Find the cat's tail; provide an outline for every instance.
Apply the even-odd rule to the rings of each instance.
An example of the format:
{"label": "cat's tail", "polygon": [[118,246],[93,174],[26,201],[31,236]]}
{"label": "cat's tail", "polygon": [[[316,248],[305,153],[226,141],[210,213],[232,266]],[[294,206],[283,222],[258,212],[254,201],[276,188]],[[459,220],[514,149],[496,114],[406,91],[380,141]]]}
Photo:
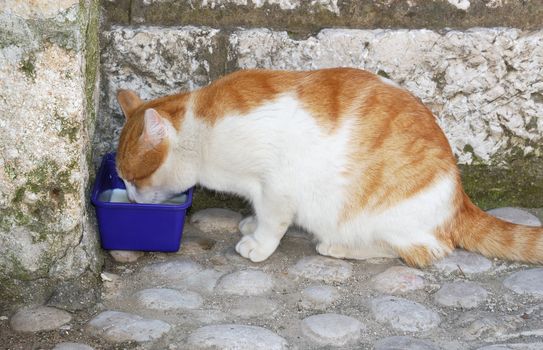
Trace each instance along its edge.
{"label": "cat's tail", "polygon": [[457,212],[451,223],[450,231],[452,235],[453,244],[458,247],[468,250],[478,252],[488,257],[494,257],[502,259],[534,263],[543,263],[543,228],[515,224],[504,221],[490,215],[485,212],[472,203],[470,199],[463,193],[458,202]]}

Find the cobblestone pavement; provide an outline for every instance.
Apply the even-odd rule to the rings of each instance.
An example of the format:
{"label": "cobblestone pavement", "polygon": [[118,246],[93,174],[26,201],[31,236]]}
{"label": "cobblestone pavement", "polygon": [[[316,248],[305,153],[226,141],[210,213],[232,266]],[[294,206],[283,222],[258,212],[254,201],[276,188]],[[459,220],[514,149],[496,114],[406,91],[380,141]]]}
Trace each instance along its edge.
{"label": "cobblestone pavement", "polygon": [[[267,349],[440,349],[529,350],[543,349],[543,267],[487,259],[474,253],[458,251],[429,268],[421,270],[407,267],[398,259],[378,259],[367,261],[338,260],[317,255],[310,235],[296,229],[290,229],[276,252],[266,262],[255,264],[239,256],[233,248],[240,236],[235,227],[242,216],[232,211],[213,209],[195,213],[186,225],[181,250],[176,253],[111,252],[112,258],[102,275],[103,285],[101,302],[85,314],[73,314],[47,306],[21,309],[14,315],[1,315],[0,323],[6,323],[19,334],[55,335],[55,350],[122,349],[233,349],[242,350]],[[539,219],[528,212],[512,208],[501,208],[491,213],[509,220],[534,225],[540,224]],[[30,346],[24,349],[48,348]]]}

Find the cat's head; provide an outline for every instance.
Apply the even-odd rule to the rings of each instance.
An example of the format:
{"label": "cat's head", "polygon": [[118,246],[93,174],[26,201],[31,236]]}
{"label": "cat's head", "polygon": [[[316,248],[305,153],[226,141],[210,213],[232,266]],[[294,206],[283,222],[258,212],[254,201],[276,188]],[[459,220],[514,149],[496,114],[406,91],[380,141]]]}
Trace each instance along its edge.
{"label": "cat's head", "polygon": [[126,119],[125,123],[120,136],[116,159],[118,173],[125,183],[129,200],[141,203],[158,203],[164,201],[185,189],[180,188],[175,182],[175,177],[171,175],[172,171],[171,142],[176,131],[171,121],[173,117],[152,103],[142,101],[135,92],[128,90],[118,90],[117,98]]}

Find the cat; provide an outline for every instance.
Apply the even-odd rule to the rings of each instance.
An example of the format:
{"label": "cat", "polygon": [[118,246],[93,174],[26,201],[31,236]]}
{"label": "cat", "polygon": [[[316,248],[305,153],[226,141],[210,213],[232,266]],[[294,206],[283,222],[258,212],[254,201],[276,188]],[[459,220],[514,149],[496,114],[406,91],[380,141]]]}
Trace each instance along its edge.
{"label": "cat", "polygon": [[447,140],[432,114],[419,99],[391,81],[363,70],[348,68],[334,68],[310,71],[241,70],[228,75],[200,89],[143,102],[133,90],[118,90],[117,98],[126,119],[120,138],[117,154],[117,166],[131,200],[146,203],[156,203],[198,184],[214,190],[230,192],[250,200],[256,214],[240,221],[241,239],[235,247],[238,253],[254,262],[264,261],[275,251],[288,227],[294,223],[312,233],[316,239],[318,253],[336,258],[363,259],[383,257],[401,257],[409,266],[424,267],[459,247],[493,257],[536,263],[543,262],[543,229],[513,224],[494,218],[474,205],[463,190],[455,158]]}

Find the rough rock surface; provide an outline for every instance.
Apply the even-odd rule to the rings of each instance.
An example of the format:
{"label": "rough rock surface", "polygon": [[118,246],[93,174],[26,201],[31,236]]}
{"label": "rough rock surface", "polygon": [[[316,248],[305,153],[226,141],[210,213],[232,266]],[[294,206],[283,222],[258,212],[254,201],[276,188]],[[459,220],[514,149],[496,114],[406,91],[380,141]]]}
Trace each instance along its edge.
{"label": "rough rock surface", "polygon": [[98,0],[34,2],[8,0],[2,3],[0,11],[0,130],[0,281],[0,308],[14,308],[13,302],[31,301],[35,303],[44,302],[58,282],[79,277],[87,270],[97,272],[100,262],[96,231],[89,219],[87,196],[89,181],[89,158],[94,130],[98,55]]}
{"label": "rough rock surface", "polygon": [[97,336],[103,337],[109,341],[114,342],[134,341],[139,342],[147,342],[158,338],[171,329],[171,327],[168,323],[158,320],[146,319],[136,315],[122,312],[110,311],[106,311],[93,318],[88,324],[88,331]]}
{"label": "rough rock surface", "polygon": [[406,336],[394,336],[392,337],[385,338],[379,341],[375,345],[375,350],[400,350],[404,349],[415,350],[438,350],[439,348],[434,345],[430,342],[420,339],[410,337]]}
{"label": "rough rock surface", "polygon": [[330,314],[319,314],[308,317],[302,320],[302,330],[303,334],[315,342],[321,345],[340,346],[357,341],[360,337],[361,330],[365,328],[361,322],[354,318],[344,315]]}
{"label": "rough rock surface", "polygon": [[436,302],[444,306],[457,307],[468,309],[474,308],[486,299],[489,293],[482,287],[474,282],[464,281],[457,281],[459,282],[448,283],[444,284],[441,288],[435,295]]}
{"label": "rough rock surface", "polygon": [[254,270],[242,270],[223,276],[220,280],[215,288],[218,293],[241,295],[259,295],[271,291],[274,284],[272,277],[262,271]]}
{"label": "rough rock surface", "polygon": [[441,320],[437,313],[416,302],[401,298],[384,296],[375,299],[371,301],[371,309],[377,321],[390,324],[391,327],[398,330],[411,332],[424,331],[437,327]]}
{"label": "rough rock surface", "polygon": [[71,321],[72,317],[68,312],[50,307],[38,307],[36,308],[19,310],[10,320],[10,324],[13,330],[25,332],[34,332],[57,329],[62,326]]}
{"label": "rough rock surface", "polygon": [[504,286],[513,291],[520,294],[528,294],[539,297],[543,297],[543,268],[537,268],[522,271],[515,273],[508,277],[504,281]]}
{"label": "rough rock surface", "polygon": [[114,250],[108,251],[115,261],[122,263],[131,263],[136,261],[144,255],[144,252],[138,251],[130,251]]}
{"label": "rough rock surface", "polygon": [[541,222],[538,217],[534,215],[527,211],[516,208],[508,207],[503,208],[499,208],[493,209],[486,211],[490,214],[503,220],[517,224],[532,226],[541,226]]}
{"label": "rough rock surface", "polygon": [[345,261],[321,256],[313,256],[311,257],[307,257],[300,260],[289,270],[294,275],[313,280],[320,280],[326,282],[341,282],[347,280],[352,274],[352,268],[351,264]]}
{"label": "rough rock surface", "polygon": [[242,218],[242,216],[238,213],[230,210],[224,209],[210,208],[212,209],[204,209],[197,212],[192,215],[189,221],[201,230],[205,232],[222,232],[233,233],[238,232],[238,225]]}
{"label": "rough rock surface", "polygon": [[195,349],[214,349],[218,348],[227,349],[250,350],[280,350],[287,349],[287,343],[283,338],[264,328],[252,326],[240,325],[214,325],[203,327],[192,333],[188,338],[188,344]]}
{"label": "rough rock surface", "polygon": [[63,342],[65,343],[60,343],[55,346],[52,350],[93,350],[95,349],[85,344],[76,343],[70,342]]}
{"label": "rough rock surface", "polygon": [[329,286],[325,286],[315,285],[305,288],[301,293],[301,301],[300,305],[304,308],[309,309],[325,309],[328,307],[340,297],[340,294],[336,288]]}
{"label": "rough rock surface", "polygon": [[478,254],[462,250],[457,249],[449,255],[434,264],[436,267],[446,273],[476,274],[487,271],[492,268],[492,262],[488,259]]}
{"label": "rough rock surface", "polygon": [[374,277],[372,280],[373,285],[375,289],[381,292],[390,294],[403,293],[409,291],[424,288],[425,282],[423,278],[424,274],[419,270],[403,266],[395,266],[388,269],[382,273]]}

